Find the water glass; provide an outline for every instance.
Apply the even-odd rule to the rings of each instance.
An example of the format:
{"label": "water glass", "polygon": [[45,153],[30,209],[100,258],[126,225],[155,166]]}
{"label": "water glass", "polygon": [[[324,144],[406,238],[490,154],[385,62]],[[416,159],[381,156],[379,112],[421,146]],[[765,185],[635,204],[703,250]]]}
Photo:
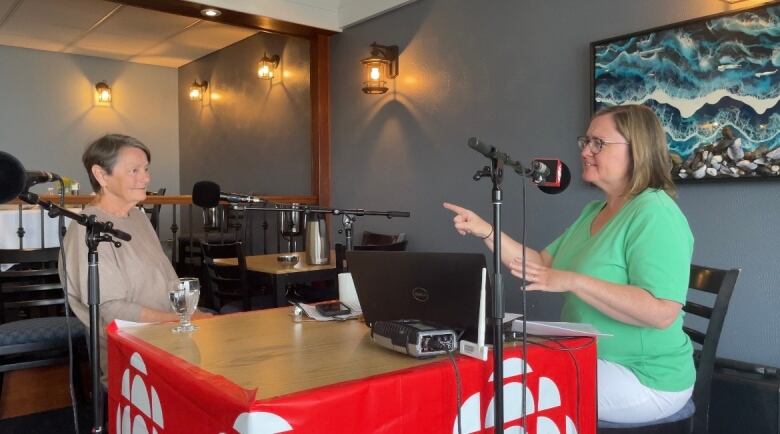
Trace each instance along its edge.
{"label": "water glass", "polygon": [[174,333],[189,332],[197,330],[197,326],[191,323],[191,317],[197,307],[200,291],[200,284],[198,278],[186,277],[179,279],[177,287],[169,292],[169,299],[174,312],[179,316],[180,324],[171,329]]}

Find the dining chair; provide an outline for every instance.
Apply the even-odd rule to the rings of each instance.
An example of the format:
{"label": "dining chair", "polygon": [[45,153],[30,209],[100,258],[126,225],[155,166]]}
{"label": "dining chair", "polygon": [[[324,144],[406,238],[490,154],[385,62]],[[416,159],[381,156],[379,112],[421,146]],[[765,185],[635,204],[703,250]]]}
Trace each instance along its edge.
{"label": "dining chair", "polygon": [[[243,244],[241,241],[221,244],[211,243],[202,243],[201,247],[204,266],[205,282],[208,288],[214,308],[221,313],[229,313],[274,307],[276,302],[269,290],[262,294],[253,294],[252,290],[255,286],[249,281]],[[237,258],[238,265],[233,266],[218,264],[214,260],[220,258]]]}
{"label": "dining chair", "polygon": [[211,208],[202,208],[203,223],[200,230],[191,227],[189,232],[185,232],[178,235],[178,261],[176,265],[176,273],[195,275],[201,274],[203,263],[201,243],[224,244],[236,242],[240,242],[242,238],[241,228],[242,220],[234,216],[235,213],[225,206],[218,205]]}
{"label": "dining chair", "polygon": [[[0,262],[17,264],[0,274],[0,392],[2,391],[3,375],[7,372],[64,363],[68,363],[69,357],[73,354],[72,372],[78,396],[82,391],[79,361],[87,359],[85,327],[68,309],[57,267],[59,248],[42,248],[44,249],[0,250]],[[66,311],[70,314],[67,318]]]}
{"label": "dining chair", "polygon": [[[153,205],[141,206],[141,208],[148,216],[153,227],[155,231],[159,237],[159,231],[160,213],[162,205],[160,204],[155,204]],[[164,196],[166,192],[166,188],[161,188],[154,192],[147,192],[147,196]]]}
{"label": "dining chair", "polygon": [[697,367],[693,395],[683,408],[671,416],[653,422],[637,424],[621,424],[602,421],[598,422],[598,434],[706,434],[708,430],[711,388],[716,352],[731,297],[738,277],[741,271],[739,268],[726,270],[695,265],[691,265],[688,298],[683,308],[688,316],[699,317],[685,323],[706,324],[706,327],[694,327],[686,325],[683,328],[695,345],[694,358]]}

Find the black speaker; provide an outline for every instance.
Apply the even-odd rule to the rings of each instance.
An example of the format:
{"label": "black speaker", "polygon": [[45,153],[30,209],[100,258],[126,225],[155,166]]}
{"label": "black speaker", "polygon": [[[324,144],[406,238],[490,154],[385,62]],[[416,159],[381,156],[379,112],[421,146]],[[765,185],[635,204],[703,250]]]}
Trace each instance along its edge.
{"label": "black speaker", "polygon": [[757,365],[725,359],[717,359],[713,379],[710,411],[709,434],[739,434],[743,433],[760,434],[780,434],[780,377],[776,368]]}

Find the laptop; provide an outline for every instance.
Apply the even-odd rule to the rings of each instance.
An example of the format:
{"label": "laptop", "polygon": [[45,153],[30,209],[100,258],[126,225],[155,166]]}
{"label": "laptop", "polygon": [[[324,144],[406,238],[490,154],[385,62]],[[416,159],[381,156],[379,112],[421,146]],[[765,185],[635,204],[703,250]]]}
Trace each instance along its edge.
{"label": "laptop", "polygon": [[[346,257],[366,324],[370,326],[376,321],[414,319],[437,324],[463,333],[462,339],[476,341],[482,269],[486,264],[484,255],[469,253],[438,253],[371,251],[347,251]],[[490,292],[488,276],[486,311],[490,310]]]}

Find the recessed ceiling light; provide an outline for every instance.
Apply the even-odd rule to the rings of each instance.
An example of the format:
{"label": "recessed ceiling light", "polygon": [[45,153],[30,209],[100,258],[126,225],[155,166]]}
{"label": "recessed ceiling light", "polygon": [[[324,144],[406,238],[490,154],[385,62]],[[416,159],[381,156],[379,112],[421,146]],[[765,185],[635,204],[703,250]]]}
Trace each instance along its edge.
{"label": "recessed ceiling light", "polygon": [[220,15],[221,15],[221,11],[217,9],[213,8],[204,8],[199,12],[203,15],[209,17],[216,17]]}

